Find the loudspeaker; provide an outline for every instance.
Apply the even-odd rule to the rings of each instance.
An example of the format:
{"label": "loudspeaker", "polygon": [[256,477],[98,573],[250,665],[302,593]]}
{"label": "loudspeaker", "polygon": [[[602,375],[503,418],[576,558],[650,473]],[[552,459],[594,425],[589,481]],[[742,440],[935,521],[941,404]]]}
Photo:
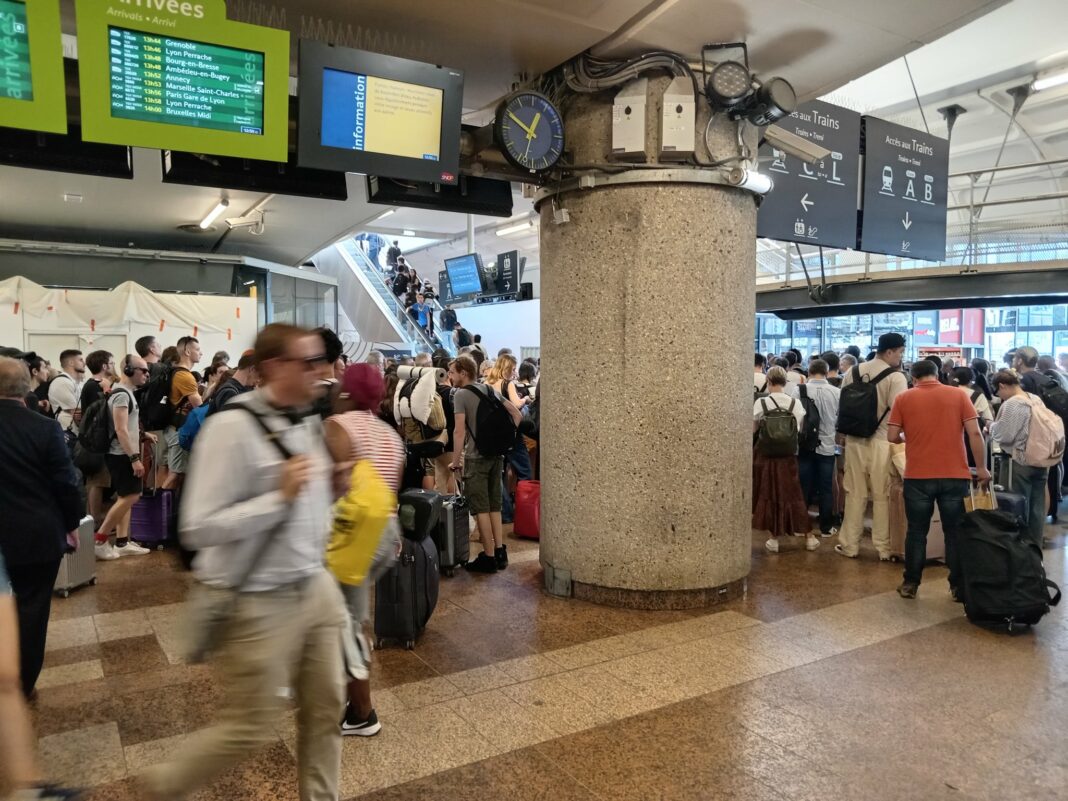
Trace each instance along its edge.
{"label": "loudspeaker", "polygon": [[533,287],[532,283],[521,283],[520,286],[519,300],[524,301],[533,299]]}

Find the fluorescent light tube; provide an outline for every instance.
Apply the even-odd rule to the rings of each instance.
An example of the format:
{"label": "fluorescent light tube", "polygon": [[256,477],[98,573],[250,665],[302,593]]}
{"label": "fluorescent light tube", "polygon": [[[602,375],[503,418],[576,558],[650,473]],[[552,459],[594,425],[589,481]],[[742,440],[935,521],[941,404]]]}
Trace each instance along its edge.
{"label": "fluorescent light tube", "polygon": [[395,213],[396,209],[388,209],[378,216],[375,220],[381,220]]}
{"label": "fluorescent light tube", "polygon": [[495,232],[497,236],[505,236],[516,233],[532,230],[534,227],[532,221],[528,221],[498,229]]}
{"label": "fluorescent light tube", "polygon": [[1032,85],[1032,90],[1036,92],[1055,87],[1068,83],[1068,69],[1060,72],[1047,75],[1043,77],[1035,79]]}
{"label": "fluorescent light tube", "polygon": [[229,204],[228,200],[223,199],[209,212],[199,224],[200,229],[208,229],[216,219],[228,208]]}

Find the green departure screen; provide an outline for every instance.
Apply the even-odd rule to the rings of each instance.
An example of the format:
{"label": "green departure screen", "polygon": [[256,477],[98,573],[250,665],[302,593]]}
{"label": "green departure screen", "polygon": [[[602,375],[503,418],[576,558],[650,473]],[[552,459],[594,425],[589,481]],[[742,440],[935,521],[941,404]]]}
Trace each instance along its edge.
{"label": "green departure screen", "polygon": [[212,129],[245,134],[262,135],[264,128],[264,53],[214,45],[109,26],[109,56],[111,83],[110,105],[112,117]]}
{"label": "green departure screen", "polygon": [[12,0],[0,0],[0,98],[31,101],[33,96],[27,15],[25,3]]}

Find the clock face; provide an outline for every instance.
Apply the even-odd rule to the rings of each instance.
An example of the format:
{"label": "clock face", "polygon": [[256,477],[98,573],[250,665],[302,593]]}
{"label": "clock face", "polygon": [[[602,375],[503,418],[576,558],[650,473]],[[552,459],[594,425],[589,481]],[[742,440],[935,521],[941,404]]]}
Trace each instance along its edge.
{"label": "clock face", "polygon": [[564,145],[564,135],[563,122],[559,112],[549,99],[539,93],[523,91],[512,94],[506,98],[498,108],[494,125],[498,145],[507,159],[517,167],[534,172],[550,169],[561,157]]}

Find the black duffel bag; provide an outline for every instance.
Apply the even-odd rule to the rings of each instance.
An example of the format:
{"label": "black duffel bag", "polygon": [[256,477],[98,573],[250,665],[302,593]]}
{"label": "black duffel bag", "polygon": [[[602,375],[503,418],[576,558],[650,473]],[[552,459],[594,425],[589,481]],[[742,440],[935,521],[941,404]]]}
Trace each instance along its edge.
{"label": "black duffel bag", "polygon": [[965,609],[968,619],[975,623],[1005,625],[1010,633],[1019,626],[1033,626],[1061,600],[1061,590],[1045,575],[1041,547],[1031,539],[1026,526],[1015,516],[1000,511],[978,510],[965,515],[959,528],[957,541]]}

